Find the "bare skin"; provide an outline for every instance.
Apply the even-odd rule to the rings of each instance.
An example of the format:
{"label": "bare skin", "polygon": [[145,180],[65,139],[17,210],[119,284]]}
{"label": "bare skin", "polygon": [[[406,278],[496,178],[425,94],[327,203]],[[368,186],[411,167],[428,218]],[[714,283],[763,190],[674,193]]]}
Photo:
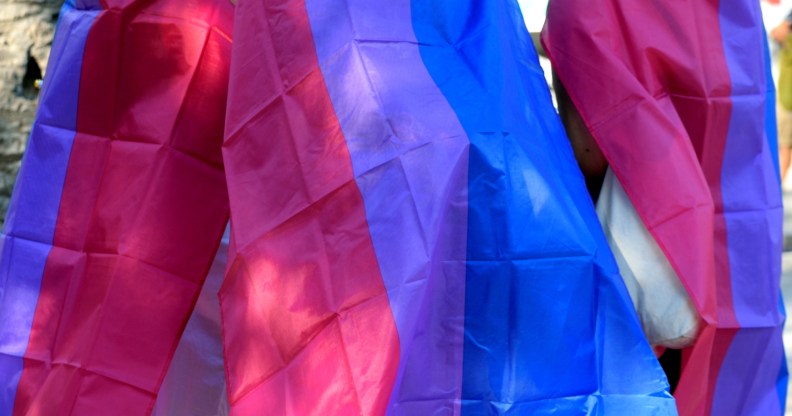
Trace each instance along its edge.
{"label": "bare skin", "polygon": [[784,43],[791,30],[790,25],[786,20],[770,31],[770,35],[774,40],[780,44]]}
{"label": "bare skin", "polygon": [[792,150],[788,147],[779,147],[779,156],[781,176],[781,182],[783,182],[788,171],[790,166],[790,162],[792,158]]}
{"label": "bare skin", "polygon": [[608,163],[595,140],[586,126],[580,114],[562,84],[554,74],[553,82],[557,100],[560,118],[565,127],[568,136],[573,149],[574,155],[586,180],[587,187],[592,197],[596,202],[607,168]]}

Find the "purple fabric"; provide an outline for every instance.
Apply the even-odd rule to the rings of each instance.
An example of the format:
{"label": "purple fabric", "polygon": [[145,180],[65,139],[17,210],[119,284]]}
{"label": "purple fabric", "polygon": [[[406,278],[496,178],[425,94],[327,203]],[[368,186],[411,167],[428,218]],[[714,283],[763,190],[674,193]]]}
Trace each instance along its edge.
{"label": "purple fabric", "polygon": [[779,368],[782,364],[784,351],[781,342],[783,326],[772,328],[745,328],[739,329],[731,344],[720,371],[711,415],[783,415],[785,410],[780,402],[776,385],[779,374]]}
{"label": "purple fabric", "polygon": [[[725,41],[724,49],[732,80],[732,110],[721,175],[721,185],[724,213],[727,225],[732,288],[735,312],[742,327],[755,327],[781,323],[778,307],[782,226],[783,215],[779,183],[773,165],[772,154],[765,139],[765,58],[763,49],[757,49],[752,56],[743,56],[748,47],[740,45],[731,46],[731,42],[761,45],[764,35],[762,28],[748,25],[752,21],[761,21],[759,5],[751,2],[721,7],[721,23]],[[749,6],[754,10],[742,10]]]}
{"label": "purple fabric", "polygon": [[[83,49],[88,32],[97,13],[75,10],[67,4],[63,9],[53,46],[36,123],[33,128],[7,217],[2,238],[2,263],[0,267],[0,316],[8,317],[0,322],[0,411],[3,416],[12,414],[17,386],[23,367],[22,357],[26,349],[35,312],[44,268],[52,243],[64,180],[76,127],[76,114]],[[8,284],[9,279],[14,279],[13,285]]]}
{"label": "purple fabric", "polygon": [[66,2],[67,4],[73,2],[76,9],[83,10],[92,10],[101,9],[101,4],[99,0],[71,0]]}
{"label": "purple fabric", "polygon": [[[776,385],[783,356],[782,333],[783,317],[779,309],[780,289],[779,285],[782,223],[783,217],[780,189],[771,151],[765,138],[766,65],[765,52],[762,48],[752,49],[744,45],[763,45],[765,35],[762,27],[754,24],[761,21],[759,4],[755,2],[731,2],[720,6],[720,19],[724,50],[732,82],[731,100],[732,104],[731,119],[725,148],[721,180],[723,207],[726,224],[734,310],[740,326],[721,367],[713,405],[713,415],[744,414],[781,415],[783,411],[777,392]],[[753,52],[749,57],[744,52],[748,50]]]}
{"label": "purple fabric", "polygon": [[461,392],[467,222],[467,173],[469,141],[454,112],[425,69],[411,24],[410,2],[402,0],[373,4],[363,0],[307,0],[306,4],[323,75],[350,152],[356,180],[363,196],[373,242],[400,337],[401,361],[389,409],[390,414],[409,414],[420,407],[443,408],[458,413]]}
{"label": "purple fabric", "polygon": [[225,416],[229,414],[224,368],[223,349],[221,340],[222,334],[221,313],[218,298],[218,291],[223,281],[227,264],[228,247],[230,238],[230,226],[227,227],[194,308],[183,333],[162,383],[151,416]]}
{"label": "purple fabric", "polygon": [[[0,314],[3,318],[0,324],[0,415],[11,415],[19,378],[23,369],[22,357],[26,349],[36,305],[44,266],[50,249],[49,245],[9,236],[1,239],[3,260],[0,271],[0,279],[3,283],[0,293]],[[13,285],[5,285],[11,276],[15,280]]]}

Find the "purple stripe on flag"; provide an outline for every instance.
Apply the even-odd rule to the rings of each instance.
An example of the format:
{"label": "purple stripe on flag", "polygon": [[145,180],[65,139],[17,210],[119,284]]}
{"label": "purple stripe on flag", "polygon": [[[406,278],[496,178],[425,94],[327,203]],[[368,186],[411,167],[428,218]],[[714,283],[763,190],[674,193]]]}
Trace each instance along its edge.
{"label": "purple stripe on flag", "polygon": [[222,240],[191,315],[188,321],[161,386],[151,416],[229,415],[229,408],[225,380],[220,305],[218,301],[218,293],[223,281],[227,264],[228,247],[230,240],[230,225],[227,225]]}
{"label": "purple stripe on flag", "polygon": [[739,329],[731,344],[720,371],[714,397],[712,415],[783,415],[785,410],[779,397],[776,385],[780,367],[783,363],[783,347],[781,343],[783,326],[772,328],[745,328]]}
{"label": "purple stripe on flag", "polygon": [[0,264],[0,337],[0,415],[12,415],[17,386],[23,367],[22,357],[26,349],[35,312],[44,268],[52,243],[62,190],[76,128],[78,90],[84,46],[90,28],[98,12],[73,9],[67,4],[63,9],[54,41],[36,122],[33,128],[4,227]]}
{"label": "purple stripe on flag", "polygon": [[409,414],[415,406],[458,411],[462,377],[466,241],[467,237],[467,171],[469,141],[453,110],[424,67],[412,27],[410,1],[333,0],[329,1],[307,0],[306,4],[323,75],[350,152],[356,181],[363,195],[371,235],[399,333],[401,353],[400,366],[388,412]]}
{"label": "purple stripe on flag", "polygon": [[780,190],[773,164],[772,153],[765,138],[766,75],[764,50],[755,46],[763,45],[764,37],[759,6],[757,2],[739,2],[721,6],[721,30],[724,35],[724,49],[732,81],[732,110],[721,175],[721,189],[727,226],[733,298],[736,315],[742,327],[755,327],[781,323],[778,309],[782,220],[783,216]]}
{"label": "purple stripe on flag", "polygon": [[713,405],[713,414],[759,414],[766,415],[783,414],[776,387],[783,351],[781,338],[782,316],[778,306],[782,223],[783,216],[780,190],[772,152],[766,139],[765,122],[767,91],[765,50],[755,46],[764,44],[764,32],[759,4],[754,1],[720,3],[720,20],[724,51],[731,79],[731,116],[721,175],[723,210],[726,221],[734,310],[740,326],[721,367]]}

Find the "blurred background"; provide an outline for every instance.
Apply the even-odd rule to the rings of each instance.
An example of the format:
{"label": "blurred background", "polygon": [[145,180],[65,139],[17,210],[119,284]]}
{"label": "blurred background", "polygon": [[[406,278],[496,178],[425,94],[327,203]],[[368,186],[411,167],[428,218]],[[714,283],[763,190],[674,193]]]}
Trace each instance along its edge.
{"label": "blurred background", "polygon": [[[787,175],[784,185],[783,201],[785,209],[784,222],[784,253],[782,257],[782,276],[781,283],[785,304],[788,311],[792,302],[792,251],[785,251],[790,249],[789,242],[792,238],[792,196],[792,182]],[[765,29],[769,32],[780,24],[792,9],[792,1],[785,0],[776,2],[761,1]],[[787,319],[783,336],[786,353],[787,363],[792,362],[792,326]],[[773,62],[773,75],[777,80],[778,74],[778,60],[780,49],[780,45],[770,39],[769,43]],[[786,414],[792,416],[792,401],[790,397],[792,393],[792,388],[788,388]]]}

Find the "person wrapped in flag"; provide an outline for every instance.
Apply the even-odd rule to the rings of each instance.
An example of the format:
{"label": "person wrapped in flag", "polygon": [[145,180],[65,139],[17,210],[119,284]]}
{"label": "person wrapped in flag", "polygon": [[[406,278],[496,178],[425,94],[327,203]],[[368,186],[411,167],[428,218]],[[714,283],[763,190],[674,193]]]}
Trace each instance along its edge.
{"label": "person wrapped in flag", "polygon": [[694,343],[682,352],[681,377],[674,393],[681,415],[782,415],[785,408],[787,373],[782,341],[784,313],[779,291],[782,211],[775,137],[774,93],[759,2],[751,0],[693,2],[690,9],[662,1],[631,2],[618,0],[588,1],[554,0],[550,3],[542,41],[557,73],[583,123],[600,148],[620,186],[689,295],[703,323]]}
{"label": "person wrapped in flag", "polygon": [[171,380],[217,380],[172,372],[218,371],[215,365],[185,367],[178,351],[204,351],[216,358],[219,348],[186,348],[177,344],[201,338],[182,335],[210,267],[229,216],[231,223],[225,280],[218,289],[226,381],[195,384],[211,405],[206,414],[360,415],[385,414],[597,414],[676,415],[677,409],[664,375],[644,337],[552,102],[516,1],[444,0],[396,1],[241,0],[235,10],[226,0],[70,1],[62,14],[37,120],[3,234],[0,285],[0,415],[189,414],[166,395],[190,396]]}
{"label": "person wrapped in flag", "polygon": [[232,236],[229,271],[220,291],[231,411],[237,414],[598,414],[676,414],[665,379],[641,333],[556,115],[516,2],[446,1],[353,2],[315,1],[280,3],[242,0],[238,3],[223,154],[231,204]]}

